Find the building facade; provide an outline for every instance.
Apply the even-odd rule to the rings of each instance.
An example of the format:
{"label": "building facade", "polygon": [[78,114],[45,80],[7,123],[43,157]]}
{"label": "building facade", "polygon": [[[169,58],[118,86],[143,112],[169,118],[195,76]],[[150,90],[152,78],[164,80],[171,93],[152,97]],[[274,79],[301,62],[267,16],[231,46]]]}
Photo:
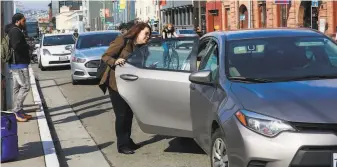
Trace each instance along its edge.
{"label": "building facade", "polygon": [[206,5],[207,15],[207,33],[216,30],[232,30],[250,28],[262,28],[285,27],[290,27],[294,28],[299,27],[311,27],[324,33],[330,36],[335,36],[337,27],[337,1],[322,0],[318,2],[318,7],[312,6],[312,1],[304,1],[294,0],[282,1],[288,3],[280,4],[275,1],[262,0],[256,1],[253,0],[247,1],[212,0],[208,0]]}
{"label": "building facade", "polygon": [[166,0],[168,1],[161,1],[160,4],[162,26],[170,23],[174,25],[176,29],[194,29],[197,27],[205,27],[206,23],[205,12],[205,7],[206,3],[203,1],[195,1],[191,0],[181,1],[170,1]]}

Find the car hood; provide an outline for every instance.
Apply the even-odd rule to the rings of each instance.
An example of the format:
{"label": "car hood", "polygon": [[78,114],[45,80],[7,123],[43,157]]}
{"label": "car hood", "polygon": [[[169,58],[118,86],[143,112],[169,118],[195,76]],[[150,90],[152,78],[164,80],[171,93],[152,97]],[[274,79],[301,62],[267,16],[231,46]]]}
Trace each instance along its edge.
{"label": "car hood", "polygon": [[77,50],[77,53],[84,57],[96,57],[100,58],[107,49],[109,47],[94,47],[96,48],[81,49]]}
{"label": "car hood", "polygon": [[252,111],[258,113],[280,119],[292,122],[319,123],[337,123],[337,79],[331,79],[329,80],[320,80],[288,82],[269,83],[257,84],[233,83],[231,89],[246,110]]}
{"label": "car hood", "polygon": [[44,49],[46,49],[52,54],[71,54],[71,51],[65,49],[66,46],[69,46],[67,45],[57,45],[55,46],[44,46]]}

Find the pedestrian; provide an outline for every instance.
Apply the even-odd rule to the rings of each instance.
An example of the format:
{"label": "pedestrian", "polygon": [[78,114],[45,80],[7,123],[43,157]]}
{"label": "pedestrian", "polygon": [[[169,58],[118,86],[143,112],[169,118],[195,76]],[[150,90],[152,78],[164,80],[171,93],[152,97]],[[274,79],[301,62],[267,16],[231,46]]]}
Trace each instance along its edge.
{"label": "pedestrian", "polygon": [[23,103],[30,90],[30,80],[28,67],[30,63],[30,57],[29,53],[30,47],[26,40],[23,30],[25,26],[26,20],[23,14],[17,12],[12,18],[12,23],[6,26],[5,33],[8,34],[10,40],[9,44],[11,49],[13,49],[13,54],[9,62],[9,67],[11,71],[13,79],[13,95],[14,101],[13,112],[16,116],[17,121],[21,122],[25,122],[33,117],[32,116],[24,113],[26,112],[23,109]]}
{"label": "pedestrian", "polygon": [[76,41],[79,35],[78,30],[79,29],[75,29],[73,34],[73,38],[75,42]]}
{"label": "pedestrian", "polygon": [[[163,29],[162,34],[162,38],[165,39],[171,38],[178,37],[172,24],[169,24]],[[169,45],[172,46],[173,44],[172,42],[166,41],[164,42],[163,43],[163,50],[164,48],[163,57],[163,64],[165,69],[167,67],[169,63],[168,64],[169,50]]]}
{"label": "pedestrian", "polygon": [[137,23],[124,34],[118,37],[111,43],[109,47],[103,55],[102,60],[108,65],[100,81],[99,86],[105,94],[106,89],[108,89],[116,119],[115,124],[115,130],[117,138],[117,148],[119,153],[126,154],[133,154],[136,149],[140,148],[140,145],[135,144],[131,137],[131,133],[133,114],[132,110],[126,102],[120,95],[117,88],[116,81],[115,70],[116,66],[123,66],[127,58],[131,54],[137,49],[145,45],[149,41],[151,34],[151,28],[148,24],[144,23]]}

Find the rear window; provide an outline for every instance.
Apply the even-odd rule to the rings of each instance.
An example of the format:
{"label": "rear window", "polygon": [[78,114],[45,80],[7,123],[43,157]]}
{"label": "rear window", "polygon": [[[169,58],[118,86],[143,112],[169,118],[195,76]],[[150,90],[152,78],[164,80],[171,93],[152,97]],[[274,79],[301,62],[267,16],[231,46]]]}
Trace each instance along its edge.
{"label": "rear window", "polygon": [[43,46],[50,46],[61,45],[65,45],[74,44],[75,42],[75,41],[72,36],[73,35],[59,35],[55,36],[45,36],[43,42]]}
{"label": "rear window", "polygon": [[192,30],[179,30],[179,33],[182,34],[196,34],[196,32]]}

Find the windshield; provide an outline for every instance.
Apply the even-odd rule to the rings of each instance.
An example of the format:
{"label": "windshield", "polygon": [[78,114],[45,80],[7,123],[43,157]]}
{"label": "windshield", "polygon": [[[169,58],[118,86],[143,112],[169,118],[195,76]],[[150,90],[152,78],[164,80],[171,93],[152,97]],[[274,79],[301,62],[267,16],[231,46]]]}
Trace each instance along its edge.
{"label": "windshield", "polygon": [[196,34],[196,32],[192,30],[179,30],[179,33],[182,34]]}
{"label": "windshield", "polygon": [[273,81],[284,81],[295,80],[300,78],[307,79],[311,76],[314,78],[328,76],[337,78],[337,44],[324,37],[279,37],[277,38],[249,39],[233,41],[230,41],[227,46],[226,67],[226,74],[230,80],[230,78],[248,78],[267,79]]}
{"label": "windshield", "polygon": [[43,41],[43,46],[48,46],[61,45],[65,45],[74,44],[75,42],[72,36],[73,35],[58,35],[56,36],[46,36]]}
{"label": "windshield", "polygon": [[109,46],[111,42],[115,40],[115,38],[120,34],[118,33],[108,33],[104,34],[96,34],[81,36],[79,38],[76,47],[76,49],[83,49],[96,47]]}

